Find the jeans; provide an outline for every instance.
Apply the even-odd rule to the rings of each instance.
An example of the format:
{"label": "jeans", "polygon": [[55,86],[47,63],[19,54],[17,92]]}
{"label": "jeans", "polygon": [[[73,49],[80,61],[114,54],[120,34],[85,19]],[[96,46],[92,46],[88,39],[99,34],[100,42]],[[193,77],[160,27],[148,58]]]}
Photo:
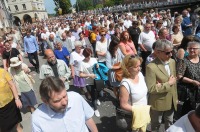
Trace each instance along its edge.
{"label": "jeans", "polygon": [[87,85],[86,87],[88,92],[90,93],[92,101],[92,104],[94,108],[94,110],[97,110],[97,103],[98,93],[94,85]]}

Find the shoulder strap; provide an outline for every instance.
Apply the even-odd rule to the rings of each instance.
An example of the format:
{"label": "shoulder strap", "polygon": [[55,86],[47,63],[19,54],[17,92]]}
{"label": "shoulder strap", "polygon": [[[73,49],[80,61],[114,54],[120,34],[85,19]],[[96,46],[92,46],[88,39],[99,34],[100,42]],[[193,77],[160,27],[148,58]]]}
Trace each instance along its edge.
{"label": "shoulder strap", "polygon": [[123,81],[120,83],[126,82],[128,84],[129,90],[130,91],[129,96],[131,101],[131,105],[132,105],[132,101],[131,94],[131,88],[128,82],[127,81]]}

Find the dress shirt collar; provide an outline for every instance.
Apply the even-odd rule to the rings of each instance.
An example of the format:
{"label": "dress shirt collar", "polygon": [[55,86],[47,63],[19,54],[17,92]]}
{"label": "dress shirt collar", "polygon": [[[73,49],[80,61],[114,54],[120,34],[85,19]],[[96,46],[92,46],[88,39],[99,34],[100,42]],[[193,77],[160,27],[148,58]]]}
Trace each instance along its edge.
{"label": "dress shirt collar", "polygon": [[163,65],[169,65],[170,61],[170,60],[166,62],[164,62],[161,60],[160,60]]}

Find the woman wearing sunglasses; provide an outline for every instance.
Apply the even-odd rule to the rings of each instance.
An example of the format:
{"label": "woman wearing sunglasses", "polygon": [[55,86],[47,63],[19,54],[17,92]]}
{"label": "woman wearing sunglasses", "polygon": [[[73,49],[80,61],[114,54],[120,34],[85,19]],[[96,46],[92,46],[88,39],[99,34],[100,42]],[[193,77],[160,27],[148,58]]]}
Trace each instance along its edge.
{"label": "woman wearing sunglasses", "polygon": [[108,47],[109,41],[110,40],[106,39],[106,32],[103,28],[99,31],[99,36],[100,34],[101,38],[98,42],[97,40],[96,46],[96,49],[95,50],[97,54],[98,58],[98,62],[103,63],[105,66],[106,64],[106,55]]}
{"label": "woman wearing sunglasses", "polygon": [[194,110],[196,106],[196,103],[199,103],[200,99],[200,90],[198,90],[200,87],[200,56],[199,58],[200,50],[200,43],[198,42],[192,41],[194,42],[189,42],[187,48],[189,55],[182,60],[178,61],[177,68],[177,76],[181,85],[179,86],[184,86],[187,92],[185,93],[187,94],[183,101],[184,101],[183,108],[182,106],[182,111],[181,115],[185,115],[187,113],[191,110]]}

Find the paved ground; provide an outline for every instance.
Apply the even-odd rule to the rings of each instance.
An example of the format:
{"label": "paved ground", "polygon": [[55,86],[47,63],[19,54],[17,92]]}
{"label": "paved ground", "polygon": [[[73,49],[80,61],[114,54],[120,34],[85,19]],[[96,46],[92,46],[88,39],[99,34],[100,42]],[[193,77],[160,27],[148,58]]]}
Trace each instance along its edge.
{"label": "paved ground", "polygon": [[[100,112],[101,116],[102,117],[98,118],[94,116],[93,118],[97,126],[99,131],[102,132],[116,132],[118,131],[115,124],[115,108],[113,104],[115,101],[114,95],[110,89],[105,89],[105,96],[101,98],[100,97],[101,104],[98,108]],[[22,124],[24,132],[31,132],[31,113],[29,112],[22,112],[22,115],[23,119]],[[40,81],[37,73],[36,73],[32,67],[33,71],[32,70],[31,74],[34,78],[36,82],[34,85],[34,88],[35,92],[38,102],[38,103],[42,103],[42,102],[39,95],[39,86],[41,82],[41,79]],[[39,56],[40,65],[46,62],[46,60],[42,58],[44,57]],[[24,58],[24,62],[29,65],[30,65],[28,58]],[[74,91],[79,92],[79,90],[74,88],[75,87],[71,86],[71,90]],[[84,98],[86,97],[84,96],[83,96]],[[88,103],[90,103],[89,101]]]}

